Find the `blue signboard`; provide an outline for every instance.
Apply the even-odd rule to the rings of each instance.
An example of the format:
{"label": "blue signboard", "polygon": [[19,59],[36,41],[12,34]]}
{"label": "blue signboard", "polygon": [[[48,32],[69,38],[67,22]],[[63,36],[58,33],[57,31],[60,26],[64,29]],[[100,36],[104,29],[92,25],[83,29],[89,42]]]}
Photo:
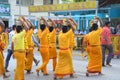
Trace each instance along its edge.
{"label": "blue signboard", "polygon": [[0,4],[0,16],[10,16],[10,5],[8,4]]}
{"label": "blue signboard", "polygon": [[111,18],[116,18],[120,17],[120,7],[116,7],[118,8],[112,8],[110,11],[110,15],[109,13],[110,17]]}

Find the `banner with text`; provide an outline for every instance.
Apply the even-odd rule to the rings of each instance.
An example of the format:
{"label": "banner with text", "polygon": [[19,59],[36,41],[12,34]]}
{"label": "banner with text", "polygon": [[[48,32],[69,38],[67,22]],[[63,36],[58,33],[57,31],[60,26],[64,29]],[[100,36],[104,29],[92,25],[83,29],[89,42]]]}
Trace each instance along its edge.
{"label": "banner with text", "polygon": [[8,4],[0,4],[0,16],[10,16],[10,5]]}
{"label": "banner with text", "polygon": [[89,1],[85,2],[81,2],[66,4],[60,4],[48,5],[34,6],[29,6],[29,12],[46,12],[59,11],[65,11],[78,10],[92,9],[95,9],[96,7],[96,1]]}

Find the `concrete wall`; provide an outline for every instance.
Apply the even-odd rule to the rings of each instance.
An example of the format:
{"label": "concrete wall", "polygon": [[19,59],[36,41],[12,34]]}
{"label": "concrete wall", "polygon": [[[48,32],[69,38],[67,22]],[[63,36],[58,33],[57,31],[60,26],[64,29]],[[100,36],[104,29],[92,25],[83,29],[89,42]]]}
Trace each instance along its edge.
{"label": "concrete wall", "polygon": [[16,0],[9,0],[9,2],[11,9],[11,17],[9,21],[9,26],[12,26],[14,23],[16,18],[20,15],[28,16],[29,15],[28,8],[27,6],[20,6],[16,4]]}
{"label": "concrete wall", "polygon": [[53,4],[59,4],[59,0],[53,0]]}
{"label": "concrete wall", "polygon": [[[11,9],[11,16],[9,20],[9,26],[12,26],[14,23],[16,18],[17,18],[21,15],[23,15],[27,17],[28,18],[37,16],[35,15],[30,16],[28,9],[28,6],[20,6],[16,4],[16,0],[9,0],[10,5]],[[34,0],[34,5],[42,5],[43,4],[43,0]],[[34,19],[33,17],[32,19]]]}
{"label": "concrete wall", "polygon": [[43,0],[34,0],[34,5],[43,5]]}

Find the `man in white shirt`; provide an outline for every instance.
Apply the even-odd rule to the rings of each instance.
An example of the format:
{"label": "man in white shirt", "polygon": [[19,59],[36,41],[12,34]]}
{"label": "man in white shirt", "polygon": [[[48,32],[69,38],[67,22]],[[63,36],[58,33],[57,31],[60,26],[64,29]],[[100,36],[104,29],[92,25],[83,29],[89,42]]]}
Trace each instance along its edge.
{"label": "man in white shirt", "polygon": [[12,38],[15,33],[15,31],[16,25],[13,25],[12,29],[13,29],[9,34],[9,38],[8,51],[7,49],[8,53],[5,61],[5,68],[6,72],[9,72],[8,68],[7,70],[9,63],[9,61],[13,53],[12,48]]}

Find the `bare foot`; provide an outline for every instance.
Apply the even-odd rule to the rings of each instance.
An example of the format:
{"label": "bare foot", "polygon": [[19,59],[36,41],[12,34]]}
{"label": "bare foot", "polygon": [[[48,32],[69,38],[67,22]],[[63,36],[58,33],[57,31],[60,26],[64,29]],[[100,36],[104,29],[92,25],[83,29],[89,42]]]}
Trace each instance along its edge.
{"label": "bare foot", "polygon": [[87,71],[86,76],[89,77],[89,73]]}
{"label": "bare foot", "polygon": [[41,70],[42,73],[45,71]]}
{"label": "bare foot", "polygon": [[44,76],[48,76],[50,74],[46,73],[48,74],[44,74]]}
{"label": "bare foot", "polygon": [[59,76],[59,80],[62,80],[63,78],[63,76]]}
{"label": "bare foot", "polygon": [[77,76],[75,76],[72,74],[70,74],[70,78],[77,78]]}
{"label": "bare foot", "polygon": [[101,76],[105,74],[103,74],[100,72],[99,71],[98,76],[100,75]]}
{"label": "bare foot", "polygon": [[29,71],[27,71],[27,74],[33,74],[33,72]]}
{"label": "bare foot", "polygon": [[36,70],[37,74],[38,77],[39,75],[39,70]]}
{"label": "bare foot", "polygon": [[57,80],[57,77],[54,77],[54,80]]}
{"label": "bare foot", "polygon": [[9,75],[4,74],[3,77],[4,78],[9,78],[11,76]]}
{"label": "bare foot", "polygon": [[9,72],[11,72],[7,69],[4,71]]}

